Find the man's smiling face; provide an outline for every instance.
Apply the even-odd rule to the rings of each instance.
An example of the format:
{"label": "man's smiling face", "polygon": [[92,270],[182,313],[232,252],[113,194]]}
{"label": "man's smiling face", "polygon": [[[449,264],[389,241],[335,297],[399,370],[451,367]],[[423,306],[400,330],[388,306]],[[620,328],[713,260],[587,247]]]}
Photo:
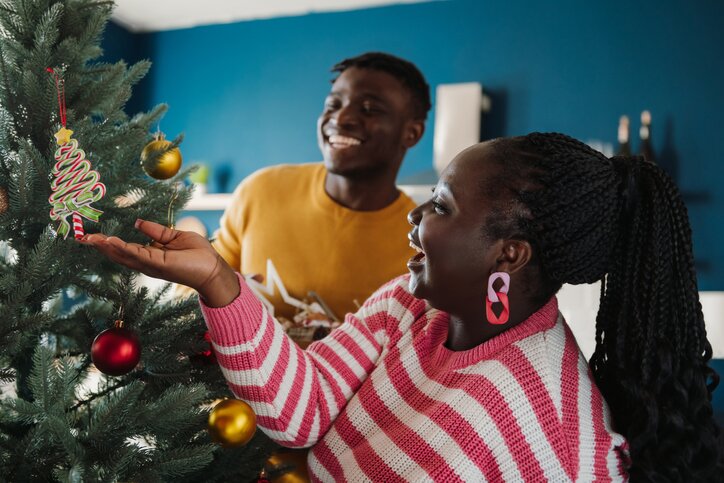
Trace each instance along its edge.
{"label": "man's smiling face", "polygon": [[410,92],[398,79],[383,71],[350,67],[342,72],[334,82],[331,90],[325,101],[324,108],[318,120],[318,140],[327,170],[332,173],[347,177],[368,177],[392,170],[396,173],[407,149],[411,147],[408,142],[410,125],[419,121],[413,119]]}

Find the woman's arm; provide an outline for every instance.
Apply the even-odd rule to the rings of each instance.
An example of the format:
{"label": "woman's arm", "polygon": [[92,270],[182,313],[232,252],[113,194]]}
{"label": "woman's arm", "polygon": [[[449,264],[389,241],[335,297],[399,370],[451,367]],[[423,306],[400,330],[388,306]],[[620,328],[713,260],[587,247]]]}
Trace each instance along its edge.
{"label": "woman's arm", "polygon": [[203,310],[222,372],[235,395],[249,403],[256,413],[258,423],[271,438],[286,446],[307,447],[316,443],[327,431],[339,413],[374,368],[387,338],[385,327],[387,319],[388,298],[395,286],[387,285],[376,292],[355,315],[348,314],[345,323],[323,339],[302,350],[288,337],[281,326],[266,310],[240,276],[240,294],[230,305],[220,308],[211,308],[202,303]]}
{"label": "woman's arm", "polygon": [[250,403],[259,417],[259,423],[276,440],[290,446],[308,446],[314,444],[326,431],[375,366],[387,338],[386,331],[388,299],[396,284],[391,282],[373,295],[355,315],[348,315],[345,323],[324,339],[309,346],[305,353],[286,334],[244,282],[210,245],[206,239],[194,233],[174,230],[149,221],[138,220],[135,227],[153,240],[147,245],[128,243],[118,238],[97,234],[86,235],[80,242],[93,247],[115,261],[147,275],[192,287],[200,294],[203,309],[225,377],[236,394]]}

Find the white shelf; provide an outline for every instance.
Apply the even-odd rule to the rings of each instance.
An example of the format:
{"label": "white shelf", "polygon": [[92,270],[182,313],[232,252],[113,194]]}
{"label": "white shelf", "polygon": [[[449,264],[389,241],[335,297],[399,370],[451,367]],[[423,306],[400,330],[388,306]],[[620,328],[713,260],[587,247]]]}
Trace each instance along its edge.
{"label": "white shelf", "polygon": [[[192,197],[184,209],[184,211],[222,211],[226,209],[231,199],[231,193],[218,193],[216,194],[202,194]],[[428,200],[431,196],[433,185],[400,185],[398,188],[412,198],[418,205]]]}
{"label": "white shelf", "polygon": [[231,199],[231,193],[219,193],[217,194],[202,194],[192,197],[185,207],[183,211],[222,211],[226,209]]}

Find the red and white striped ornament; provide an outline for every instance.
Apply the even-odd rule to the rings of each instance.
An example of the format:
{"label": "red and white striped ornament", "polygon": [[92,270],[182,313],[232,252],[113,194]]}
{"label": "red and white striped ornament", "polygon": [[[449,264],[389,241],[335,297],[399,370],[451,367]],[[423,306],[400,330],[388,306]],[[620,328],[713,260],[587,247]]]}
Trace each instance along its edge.
{"label": "red and white striped ornament", "polygon": [[71,214],[72,221],[72,230],[75,238],[78,239],[84,236],[83,218],[97,222],[103,212],[91,206],[93,202],[100,200],[106,194],[106,186],[100,182],[100,176],[98,172],[91,169],[91,165],[84,151],[78,147],[78,140],[71,138],[73,131],[66,128],[66,110],[65,106],[63,72],[48,67],[47,71],[52,74],[55,80],[59,106],[61,128],[55,135],[59,147],[55,154],[56,163],[53,168],[52,172],[54,179],[51,185],[51,194],[48,201],[51,206],[50,215],[51,219],[60,222],[57,233],[65,238],[71,230],[67,217]]}

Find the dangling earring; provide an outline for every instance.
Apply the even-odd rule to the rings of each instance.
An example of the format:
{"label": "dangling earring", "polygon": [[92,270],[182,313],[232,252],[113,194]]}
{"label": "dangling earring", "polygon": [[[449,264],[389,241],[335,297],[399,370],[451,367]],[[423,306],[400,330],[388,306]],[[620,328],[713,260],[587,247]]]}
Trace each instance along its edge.
{"label": "dangling earring", "polygon": [[[509,307],[508,293],[510,284],[510,275],[505,272],[495,272],[489,277],[486,301],[486,315],[489,323],[496,325],[501,325],[506,323],[509,319],[510,312]],[[500,316],[496,316],[492,309],[492,303],[501,302],[503,306]],[[494,290],[493,285],[499,279],[503,281],[503,285],[498,292]]]}

